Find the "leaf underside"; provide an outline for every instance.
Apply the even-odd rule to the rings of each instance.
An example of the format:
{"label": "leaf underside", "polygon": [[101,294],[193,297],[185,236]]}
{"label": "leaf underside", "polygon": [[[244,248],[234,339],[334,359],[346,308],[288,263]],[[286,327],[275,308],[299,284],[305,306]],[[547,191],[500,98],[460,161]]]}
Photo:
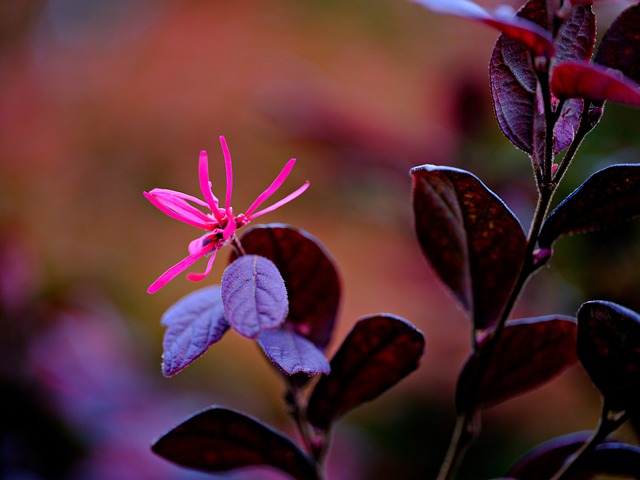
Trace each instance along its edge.
{"label": "leaf underside", "polygon": [[294,332],[282,328],[280,329],[263,331],[258,338],[258,343],[264,353],[270,361],[287,375],[293,375],[297,373],[304,373],[308,375],[313,375],[321,373],[329,373],[330,369],[329,363],[323,352],[316,347],[312,342]]}

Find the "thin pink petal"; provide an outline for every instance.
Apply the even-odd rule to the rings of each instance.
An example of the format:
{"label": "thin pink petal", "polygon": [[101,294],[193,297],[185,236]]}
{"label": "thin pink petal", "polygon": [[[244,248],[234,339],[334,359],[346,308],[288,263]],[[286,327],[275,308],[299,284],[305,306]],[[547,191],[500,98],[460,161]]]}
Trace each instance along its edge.
{"label": "thin pink petal", "polygon": [[213,244],[207,246],[195,253],[188,256],[164,272],[156,281],[151,284],[147,290],[150,295],[156,292],[198,260],[211,251],[216,246]]}
{"label": "thin pink petal", "polygon": [[199,185],[205,201],[207,205],[216,219],[221,222],[222,218],[219,213],[218,207],[219,203],[217,197],[214,196],[212,192],[212,186],[209,175],[208,166],[208,159],[206,151],[202,150],[200,153],[199,162]]}
{"label": "thin pink petal", "polygon": [[218,250],[214,249],[211,254],[208,261],[207,266],[204,272],[199,274],[197,273],[191,273],[187,275],[187,279],[195,282],[203,280],[210,272],[212,268],[212,265],[215,259],[217,251]]}
{"label": "thin pink petal", "polygon": [[[155,207],[168,216],[175,219],[198,228],[207,229],[207,222],[212,222],[212,220],[194,207],[185,202],[184,201],[179,208],[176,203],[177,198],[170,202],[168,202],[166,197],[161,200],[150,192],[143,192],[143,194]],[[171,204],[174,208],[167,207],[167,203]]]}
{"label": "thin pink petal", "polygon": [[189,201],[197,200],[197,203],[202,205],[208,209],[208,205],[200,200],[185,194],[169,190],[157,189],[153,189],[149,194],[166,207],[178,214],[183,215],[188,218],[190,217],[195,220],[199,220],[203,222],[208,226],[213,223],[217,223],[214,219],[189,203]]}
{"label": "thin pink petal", "polygon": [[264,209],[257,212],[250,216],[249,220],[252,220],[260,216],[275,210],[280,207],[296,198],[302,194],[309,186],[310,182],[307,181],[300,187],[295,191],[286,197],[272,205]]}
{"label": "thin pink petal", "polygon": [[226,186],[225,207],[227,218],[231,219],[232,217],[230,209],[232,193],[233,181],[233,176],[232,161],[228,147],[224,136],[220,136],[220,141],[223,152],[225,162],[226,180]]}
{"label": "thin pink petal", "polygon": [[286,179],[290,173],[294,165],[295,165],[296,159],[292,157],[287,163],[279,174],[269,187],[262,193],[261,193],[246,211],[245,214],[248,218],[254,211],[278,189]]}
{"label": "thin pink petal", "polygon": [[181,192],[168,189],[154,188],[148,193],[155,195],[169,195],[183,199],[189,202],[195,203],[201,206],[209,208],[209,206],[207,203],[200,199],[191,195]]}

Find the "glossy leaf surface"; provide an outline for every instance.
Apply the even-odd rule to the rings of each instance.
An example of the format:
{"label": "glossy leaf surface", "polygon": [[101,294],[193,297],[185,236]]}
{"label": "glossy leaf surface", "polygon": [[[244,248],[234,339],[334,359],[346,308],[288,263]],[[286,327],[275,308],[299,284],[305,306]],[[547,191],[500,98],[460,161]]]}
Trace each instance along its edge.
{"label": "glossy leaf surface", "polygon": [[377,397],[417,368],[424,349],[425,342],[422,333],[404,319],[388,315],[380,315],[365,318],[357,322],[331,361],[331,373],[321,378],[311,395],[307,412],[309,421],[315,426],[321,429],[326,429],[340,416],[360,405]]}
{"label": "glossy leaf surface", "polygon": [[598,48],[594,61],[604,66],[618,70],[637,83],[640,83],[640,36],[638,28],[640,24],[640,4],[636,4],[623,11],[611,25],[603,37]]}
{"label": "glossy leaf surface", "polygon": [[584,62],[566,61],[556,65],[552,71],[551,84],[552,92],[560,99],[577,98],[583,98],[603,102],[608,100],[640,108],[640,85],[629,78],[623,76],[614,70],[609,70],[601,66]]}
{"label": "glossy leaf surface", "polygon": [[292,325],[297,333],[313,342],[318,347],[324,351],[331,338],[340,300],[340,282],[334,262],[319,241],[304,231],[286,225],[271,224],[248,229],[240,239],[245,253],[259,255],[269,259],[276,265],[286,284],[289,300],[289,312],[287,318],[287,325]]}
{"label": "glossy leaf surface", "polygon": [[286,317],[288,308],[287,293],[284,282],[276,266],[269,259],[256,255],[246,255],[239,258],[229,265],[223,274],[221,288],[222,301],[226,319],[230,326],[239,333],[249,338],[255,338],[264,330],[276,328],[283,323]]}
{"label": "glossy leaf surface", "polygon": [[158,439],[152,446],[153,452],[179,465],[208,472],[219,472],[247,466],[271,466],[287,473],[297,480],[314,480],[318,478],[312,462],[290,439],[252,418],[225,408],[213,407],[197,413]]}
{"label": "glossy leaf surface", "polygon": [[207,351],[210,345],[220,340],[229,327],[225,319],[219,286],[209,286],[193,292],[182,298],[166,311],[161,320],[161,324],[167,327],[163,341],[162,371],[165,376],[169,377],[179,372]]}
{"label": "glossy leaf surface", "polygon": [[[577,326],[574,318],[559,316],[542,317],[514,320],[507,322],[477,391],[473,408],[487,408],[543,385],[566,369],[577,363],[576,344]],[[477,379],[477,357],[471,355],[465,364],[459,377],[456,398],[458,411],[463,411],[469,401],[469,388]],[[480,341],[479,350],[486,346],[486,341]]]}
{"label": "glossy leaf surface", "polygon": [[[576,452],[594,433],[590,431],[580,431],[554,438],[537,446],[518,460],[508,472],[508,477],[520,480],[535,480],[551,478],[562,466],[568,458]],[[575,469],[566,480],[587,480],[593,478],[598,471],[606,474],[606,470],[594,470],[595,465],[591,465],[592,468]],[[610,443],[606,442],[599,447],[607,447]],[[594,457],[589,457],[588,460]]]}
{"label": "glossy leaf surface", "polygon": [[614,411],[634,410],[640,408],[640,314],[612,302],[598,301],[583,303],[578,312],[578,356],[589,376],[604,396],[607,406]]}
{"label": "glossy leaf surface", "polygon": [[554,241],[563,236],[603,229],[632,219],[640,214],[640,165],[634,164],[611,165],[595,173],[555,208],[544,223],[539,236],[539,245],[543,248],[550,248]]}
{"label": "glossy leaf surface", "polygon": [[441,279],[473,319],[475,328],[482,329],[492,326],[501,313],[519,274],[524,259],[526,240],[520,224],[505,204],[476,177],[470,173],[454,168],[425,165],[412,169],[413,185],[413,202],[416,230],[422,250]]}
{"label": "glossy leaf surface", "polygon": [[497,9],[493,12],[489,12],[473,2],[466,0],[412,0],[437,13],[462,17],[482,23],[498,30],[520,44],[535,55],[549,58],[553,56],[555,52],[553,41],[549,32],[532,22],[522,17],[513,16],[510,11],[503,9]]}
{"label": "glossy leaf surface", "polygon": [[285,329],[278,329],[263,331],[258,338],[258,343],[261,348],[269,360],[281,370],[288,375],[292,375],[298,373],[304,373],[311,375],[330,372],[330,365],[323,352],[318,349],[312,342],[301,336]]}
{"label": "glossy leaf surface", "polygon": [[[533,69],[530,52],[520,43],[501,34],[496,43],[490,61],[490,76],[493,104],[498,123],[505,136],[517,147],[530,154],[534,153],[534,134],[544,137],[544,131],[534,132],[534,119],[544,114],[537,104],[536,86],[537,82],[536,75]],[[557,59],[591,59],[595,39],[595,18],[589,7],[576,7],[560,27],[555,42]],[[576,115],[577,105],[565,105],[554,131],[556,137],[555,152],[566,148],[579,124],[579,119]],[[545,0],[531,0],[519,11],[517,15],[546,28],[548,20]],[[537,130],[545,127],[541,118]]]}

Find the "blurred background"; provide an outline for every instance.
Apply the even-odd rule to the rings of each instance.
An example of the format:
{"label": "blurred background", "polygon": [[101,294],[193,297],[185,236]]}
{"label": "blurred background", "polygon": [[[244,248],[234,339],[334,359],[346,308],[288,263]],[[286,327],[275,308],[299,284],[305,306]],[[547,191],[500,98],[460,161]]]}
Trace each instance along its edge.
{"label": "blurred background", "polygon": [[[425,333],[428,347],[420,369],[381,398],[348,415],[338,426],[328,464],[332,479],[433,478],[445,451],[454,421],[453,396],[456,375],[469,351],[469,323],[431,272],[418,247],[412,228],[409,168],[426,163],[453,165],[472,171],[507,202],[527,228],[536,196],[528,158],[502,137],[492,114],[487,71],[496,33],[459,19],[437,17],[409,2],[394,0],[248,0],[242,1],[60,0],[20,2],[0,0],[0,479],[170,479],[213,478],[173,466],[149,452],[150,442],[196,410],[215,403],[247,412],[288,433],[294,433],[282,404],[283,385],[252,342],[230,334],[181,374],[167,380],[160,373],[163,310],[197,286],[180,277],[151,297],[145,289],[157,276],[186,255],[186,244],[200,233],[161,214],[143,198],[142,191],[160,187],[198,194],[197,163],[199,150],[208,150],[215,191],[222,195],[224,172],[218,136],[225,134],[235,163],[234,209],[241,211],[267,186],[291,156],[299,160],[281,195],[310,179],[312,187],[302,197],[260,221],[290,223],[318,237],[332,254],[341,273],[343,292],[340,316],[330,355],[360,316],[386,311],[407,318]],[[528,287],[515,315],[573,314],[584,300],[602,298],[638,309],[640,232],[632,223],[608,233],[561,240],[551,268],[539,273]],[[596,426],[600,400],[581,370],[576,367],[546,387],[487,411],[483,436],[470,452],[460,478],[496,478],[527,449],[553,436]],[[596,169],[613,162],[638,162],[639,111],[610,106],[567,177],[565,195]],[[599,32],[603,32],[621,4],[600,6]],[[221,478],[284,478],[273,472],[232,473]],[[227,252],[221,254],[208,281],[216,284],[226,264]]]}

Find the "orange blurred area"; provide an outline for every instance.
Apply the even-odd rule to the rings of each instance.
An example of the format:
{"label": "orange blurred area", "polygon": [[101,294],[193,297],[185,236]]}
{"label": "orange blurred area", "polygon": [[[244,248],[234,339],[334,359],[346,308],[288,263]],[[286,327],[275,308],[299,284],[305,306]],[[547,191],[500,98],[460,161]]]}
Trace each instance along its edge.
{"label": "orange blurred area", "polygon": [[[343,282],[343,301],[331,354],[359,317],[383,311],[407,318],[426,334],[427,348],[421,369],[380,399],[346,418],[335,433],[335,445],[329,464],[335,478],[425,478],[438,467],[452,427],[455,378],[469,350],[469,323],[424,261],[412,228],[409,167],[425,163],[457,165],[475,172],[527,222],[535,194],[527,158],[501,138],[491,110],[487,65],[496,34],[452,18],[439,18],[408,2],[348,0],[149,1],[52,0],[0,3],[0,232],[4,244],[21,251],[5,258],[21,259],[4,278],[17,300],[3,344],[17,345],[10,360],[29,358],[11,377],[48,379],[87,374],[83,358],[92,354],[91,342],[108,342],[90,381],[141,399],[132,405],[117,396],[119,426],[126,430],[139,409],[145,410],[144,434],[139,435],[140,458],[153,457],[145,446],[187,414],[214,402],[245,411],[291,433],[281,400],[282,384],[251,342],[231,334],[176,378],[163,379],[159,368],[163,330],[158,320],[166,308],[196,286],[181,276],[152,297],[145,290],[156,277],[187,254],[186,245],[201,232],[161,215],[141,194],[157,186],[197,194],[197,161],[200,150],[208,150],[214,192],[224,193],[224,171],[218,136],[226,136],[235,164],[234,208],[242,210],[268,185],[291,156],[299,161],[280,193],[282,197],[309,179],[312,186],[303,196],[259,221],[291,223],[320,239],[336,260]],[[473,478],[496,476],[529,447],[553,435],[594,427],[599,403],[580,371],[573,371],[554,385],[488,413],[488,439],[478,452],[499,451]],[[60,414],[79,458],[94,458],[85,450],[111,438],[100,424],[100,409],[117,408],[106,401],[79,420],[64,408],[69,393],[46,407]],[[543,272],[552,287],[536,280],[520,315],[543,315],[556,308],[570,314],[577,294],[553,272]],[[79,357],[54,372],[39,367],[52,361],[40,343],[59,322],[65,327],[56,334],[62,352],[78,341]],[[128,477],[117,474],[95,478],[198,478],[176,468],[159,467]],[[222,252],[207,282],[218,283],[229,253]],[[117,371],[137,387],[118,384]],[[135,375],[119,361],[136,361]],[[63,321],[71,312],[81,312],[70,324]],[[59,392],[60,381],[41,386]],[[77,388],[84,377],[65,378]],[[97,321],[107,311],[118,320]]]}

